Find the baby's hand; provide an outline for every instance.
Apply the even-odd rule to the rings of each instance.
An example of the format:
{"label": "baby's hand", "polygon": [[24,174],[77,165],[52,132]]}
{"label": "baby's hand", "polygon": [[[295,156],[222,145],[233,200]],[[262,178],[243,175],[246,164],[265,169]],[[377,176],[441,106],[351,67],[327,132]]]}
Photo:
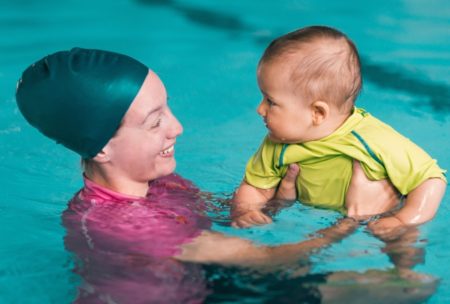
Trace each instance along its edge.
{"label": "baby's hand", "polygon": [[407,226],[402,222],[394,216],[390,216],[388,217],[382,218],[373,222],[370,222],[368,225],[369,230],[376,236],[381,239],[385,241],[389,241],[397,238],[403,234],[407,230]]}
{"label": "baby's hand", "polygon": [[236,228],[246,228],[257,225],[263,225],[272,223],[272,219],[261,211],[259,210],[249,210],[241,214],[234,218],[234,219],[231,225]]}

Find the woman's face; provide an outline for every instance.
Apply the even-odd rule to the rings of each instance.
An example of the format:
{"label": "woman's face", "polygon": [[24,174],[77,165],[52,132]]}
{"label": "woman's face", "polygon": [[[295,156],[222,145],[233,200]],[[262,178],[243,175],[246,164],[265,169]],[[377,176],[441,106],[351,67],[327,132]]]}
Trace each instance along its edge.
{"label": "woman's face", "polygon": [[124,117],[122,124],[115,135],[108,143],[104,150],[108,154],[110,163],[121,177],[134,182],[145,183],[156,178],[170,174],[174,171],[176,164],[174,156],[175,149],[174,148],[177,136],[181,134],[183,129],[180,123],[172,113],[167,103],[167,96],[165,88],[163,84],[157,75],[150,70],[141,88]]}

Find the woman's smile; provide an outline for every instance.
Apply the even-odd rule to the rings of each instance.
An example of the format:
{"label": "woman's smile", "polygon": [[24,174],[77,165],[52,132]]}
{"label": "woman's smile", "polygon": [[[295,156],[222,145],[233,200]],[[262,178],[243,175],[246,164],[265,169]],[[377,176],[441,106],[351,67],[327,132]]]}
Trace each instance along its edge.
{"label": "woman's smile", "polygon": [[175,151],[174,149],[174,145],[171,145],[171,146],[161,151],[159,154],[161,157],[173,157]]}

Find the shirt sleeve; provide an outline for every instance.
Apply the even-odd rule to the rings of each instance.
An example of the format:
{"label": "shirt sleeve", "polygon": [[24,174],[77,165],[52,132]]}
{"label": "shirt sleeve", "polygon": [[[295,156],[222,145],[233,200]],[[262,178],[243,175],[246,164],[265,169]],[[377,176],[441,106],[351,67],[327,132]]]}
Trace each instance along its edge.
{"label": "shirt sleeve", "polygon": [[274,143],[266,137],[256,153],[250,158],[246,166],[245,177],[245,181],[249,184],[257,188],[264,189],[270,189],[276,187],[282,179],[282,170],[277,165],[280,152],[282,145]]}
{"label": "shirt sleeve", "polygon": [[392,135],[386,137],[381,148],[382,152],[379,156],[385,167],[388,177],[401,194],[406,195],[428,179],[433,178],[440,178],[446,182],[445,173],[446,171],[442,169],[437,165],[437,161],[433,159],[422,149],[407,138],[392,129]]}

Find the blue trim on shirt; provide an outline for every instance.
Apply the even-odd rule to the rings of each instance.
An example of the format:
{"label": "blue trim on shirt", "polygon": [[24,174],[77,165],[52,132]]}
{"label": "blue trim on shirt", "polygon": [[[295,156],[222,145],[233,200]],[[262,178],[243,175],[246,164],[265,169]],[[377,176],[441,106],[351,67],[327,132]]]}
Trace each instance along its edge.
{"label": "blue trim on shirt", "polygon": [[367,143],[361,136],[361,135],[356,132],[357,131],[352,130],[351,132],[362,144],[366,149],[370,156],[381,165],[384,167],[384,166],[381,160],[377,157],[373,151]]}
{"label": "blue trim on shirt", "polygon": [[288,146],[288,144],[284,144],[281,151],[279,159],[279,168],[281,168],[284,164],[283,160],[285,151]]}

